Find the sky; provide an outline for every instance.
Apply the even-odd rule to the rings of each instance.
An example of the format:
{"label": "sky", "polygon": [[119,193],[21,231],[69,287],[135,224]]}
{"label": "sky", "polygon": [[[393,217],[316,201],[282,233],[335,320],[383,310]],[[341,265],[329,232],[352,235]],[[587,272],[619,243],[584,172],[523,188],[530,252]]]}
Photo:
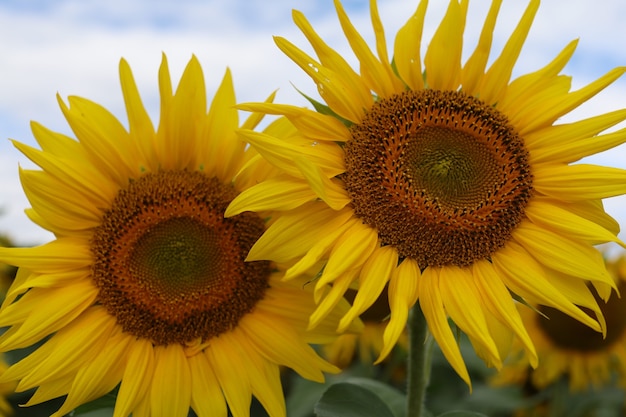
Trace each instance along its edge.
{"label": "sky", "polygon": [[[273,90],[278,90],[276,102],[307,105],[296,88],[316,98],[315,87],[308,77],[275,47],[273,36],[285,37],[306,51],[311,50],[291,19],[292,7],[302,11],[322,37],[355,65],[355,60],[341,31],[331,0],[78,0],[0,0],[0,234],[8,234],[17,245],[41,244],[53,239],[52,235],[29,221],[23,211],[29,205],[19,184],[18,167],[33,168],[32,164],[13,147],[10,138],[36,147],[29,121],[34,120],[55,131],[73,136],[59,109],[56,94],[64,99],[71,95],[84,97],[103,105],[127,125],[118,75],[119,60],[123,57],[129,62],[146,106],[154,122],[158,122],[158,94],[157,75],[162,53],[167,54],[174,86],[191,56],[196,55],[204,68],[208,95],[212,96],[227,67],[232,71],[238,102],[264,100]],[[514,77],[544,67],[570,40],[579,39],[578,50],[563,72],[573,77],[573,89],[581,88],[615,67],[626,64],[626,27],[621,20],[626,14],[626,3],[621,0],[605,0],[599,8],[597,0],[543,1],[514,72]],[[626,75],[596,97],[563,118],[560,122],[572,121],[626,107]],[[379,8],[390,46],[395,34],[417,6],[417,0],[379,0]],[[515,26],[526,5],[524,0],[504,0],[494,37],[493,57],[497,54]],[[466,28],[464,56],[468,56],[476,42],[489,4],[488,0],[473,0],[470,5]],[[373,36],[367,0],[345,0],[344,5],[354,24],[372,45]],[[423,38],[423,50],[439,22],[448,1],[430,0]],[[587,162],[626,168],[626,145],[590,158]],[[606,210],[626,226],[626,197],[616,197],[605,201]]]}

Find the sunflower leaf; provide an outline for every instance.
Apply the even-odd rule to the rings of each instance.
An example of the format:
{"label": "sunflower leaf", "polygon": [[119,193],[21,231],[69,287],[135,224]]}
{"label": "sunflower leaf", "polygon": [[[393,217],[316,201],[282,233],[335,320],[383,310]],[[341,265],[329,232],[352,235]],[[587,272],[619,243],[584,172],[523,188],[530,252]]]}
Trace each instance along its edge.
{"label": "sunflower leaf", "polygon": [[317,417],[403,417],[394,413],[377,391],[380,385],[385,385],[374,381],[370,384],[360,384],[360,379],[355,378],[353,382],[342,382],[331,385],[324,393],[313,409]]}
{"label": "sunflower leaf", "polygon": [[470,411],[459,410],[457,411],[452,411],[446,412],[437,416],[438,417],[488,417],[484,414]]}
{"label": "sunflower leaf", "polygon": [[[96,410],[101,410],[108,409],[113,410],[116,402],[117,395],[117,391],[115,390],[108,394],[82,405],[78,407],[71,413],[71,417],[76,417],[80,416],[89,417],[93,416],[96,417],[107,415],[105,414],[101,414]],[[94,414],[90,413],[94,412]]]}
{"label": "sunflower leaf", "polygon": [[328,115],[334,117],[343,123],[346,127],[350,128],[352,126],[352,122],[340,116],[335,112],[328,106],[314,99],[298,89],[294,86],[295,89],[308,101],[309,101],[316,111],[321,114]]}

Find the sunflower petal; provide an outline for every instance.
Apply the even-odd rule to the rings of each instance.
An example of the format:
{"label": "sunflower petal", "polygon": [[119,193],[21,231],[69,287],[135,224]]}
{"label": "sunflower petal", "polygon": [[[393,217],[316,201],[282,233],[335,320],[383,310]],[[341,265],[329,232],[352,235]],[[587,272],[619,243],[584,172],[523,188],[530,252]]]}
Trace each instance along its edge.
{"label": "sunflower petal", "polygon": [[394,63],[401,78],[411,90],[417,91],[424,88],[424,80],[422,70],[420,51],[420,47],[427,5],[427,1],[421,0],[414,14],[410,17],[403,27],[399,29],[395,38],[394,47]]}
{"label": "sunflower petal", "polygon": [[155,359],[154,374],[151,389],[152,412],[155,417],[166,417],[184,415],[188,412],[191,400],[191,378],[189,364],[182,346],[177,344],[171,344],[167,346],[159,346],[155,347]]}
{"label": "sunflower petal", "polygon": [[151,342],[145,339],[136,339],[129,348],[126,366],[116,400],[113,417],[125,417],[132,413],[141,401],[146,395],[151,384],[154,370],[154,350]]}
{"label": "sunflower petal", "polygon": [[353,320],[354,320],[375,302],[381,294],[398,262],[398,254],[396,248],[389,246],[383,246],[375,249],[361,269],[359,280],[359,289],[352,304],[351,308],[339,323],[338,331],[343,333]]}
{"label": "sunflower petal", "polygon": [[405,258],[392,273],[389,285],[388,294],[391,313],[389,322],[385,329],[383,337],[383,347],[375,363],[378,364],[387,357],[397,342],[401,334],[406,331],[406,327],[409,311],[416,304],[418,297],[418,290],[421,273],[417,262],[409,258]]}
{"label": "sunflower petal", "polygon": [[471,381],[457,342],[450,327],[444,308],[444,303],[440,289],[440,268],[427,267],[423,272],[419,284],[419,300],[420,306],[428,324],[430,332],[438,343],[445,357],[460,377],[471,387]]}
{"label": "sunflower petal", "polygon": [[457,90],[459,86],[461,78],[461,58],[463,39],[468,2],[464,0],[460,4],[456,1],[451,1],[444,17],[441,23],[432,38],[424,59],[426,74],[426,82],[429,88],[440,90]]}
{"label": "sunflower petal", "polygon": [[565,165],[541,165],[537,164],[534,168],[533,186],[541,193],[568,202],[573,202],[583,200],[596,200],[626,194],[626,170],[616,168],[599,166],[587,164]]}

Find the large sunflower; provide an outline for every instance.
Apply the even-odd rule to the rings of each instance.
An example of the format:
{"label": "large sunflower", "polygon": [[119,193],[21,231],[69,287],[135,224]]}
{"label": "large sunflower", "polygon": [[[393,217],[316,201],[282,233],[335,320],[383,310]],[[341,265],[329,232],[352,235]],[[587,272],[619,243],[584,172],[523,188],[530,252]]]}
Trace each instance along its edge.
{"label": "large sunflower", "polygon": [[[239,126],[231,75],[227,72],[208,111],[202,70],[196,58],[191,59],[175,92],[172,88],[165,56],[159,72],[161,103],[160,123],[156,133],[142,103],[129,67],[123,59],[120,65],[121,81],[129,122],[128,132],[107,110],[83,98],[69,97],[69,107],[60,101],[61,108],[78,140],[48,130],[36,123],[32,128],[41,150],[18,143],[14,145],[43,170],[21,170],[22,184],[33,208],[27,211],[31,219],[56,235],[55,241],[36,248],[0,249],[0,259],[21,268],[0,312],[0,326],[9,326],[0,339],[1,351],[23,348],[48,338],[39,348],[1,375],[0,382],[18,381],[18,391],[38,387],[27,406],[67,394],[65,402],[54,415],[59,416],[118,387],[114,416],[187,416],[190,407],[200,416],[227,416],[227,407],[234,416],[247,416],[253,394],[273,417],[286,415],[279,375],[279,366],[288,366],[306,378],[322,381],[324,372],[337,369],[319,357],[308,343],[326,342],[334,336],[339,317],[348,310],[347,302],[317,331],[305,333],[308,317],[314,308],[311,292],[303,289],[303,282],[282,283],[280,266],[265,261],[245,263],[245,256],[265,226],[263,218],[253,212],[225,219],[223,210],[238,192],[274,171],[257,164],[249,170],[240,169],[258,155],[237,138],[235,131]],[[268,126],[266,134],[287,135],[293,128],[285,118]],[[262,117],[255,113],[241,127],[253,129]]]}
{"label": "large sunflower", "polygon": [[[314,102],[317,111],[289,105],[252,103],[239,108],[287,116],[300,131],[298,140],[285,140],[249,130],[241,133],[255,148],[284,173],[282,177],[267,180],[241,194],[228,206],[227,217],[249,210],[272,209],[285,210],[252,248],[248,260],[298,261],[285,275],[290,278],[322,258],[328,260],[315,287],[319,306],[310,321],[313,327],[328,313],[347,288],[358,285],[358,294],[350,311],[339,324],[341,330],[374,302],[388,281],[391,315],[380,359],[387,355],[404,329],[409,309],[418,301],[430,329],[454,369],[469,383],[469,378],[448,317],[469,336],[476,350],[490,364],[499,366],[510,335],[521,339],[534,365],[537,357],[510,294],[563,311],[597,331],[603,331],[597,304],[584,281],[590,280],[605,300],[613,284],[594,245],[617,240],[618,225],[604,210],[600,199],[626,193],[626,171],[573,162],[625,142],[626,132],[600,134],[626,118],[626,110],[617,111],[567,124],[554,122],[619,78],[626,69],[618,67],[582,89],[570,92],[571,78],[559,74],[574,52],[576,41],[572,42],[547,66],[511,81],[512,72],[540,2],[532,0],[500,54],[487,69],[500,0],[492,2],[476,48],[464,64],[460,61],[468,2],[452,0],[422,59],[420,44],[427,1],[421,1],[416,11],[396,35],[391,61],[375,0],[370,1],[376,44],[373,52],[346,15],[340,1],[334,1],[341,26],[360,65],[360,73],[352,69],[345,59],[322,40],[303,15],[295,10],[293,17],[319,58],[313,58],[284,38],[276,38],[277,46],[313,79],[325,104]],[[599,321],[591,319],[578,305],[598,312]]]}
{"label": "large sunflower", "polygon": [[511,360],[493,380],[498,384],[505,384],[530,382],[536,389],[542,389],[563,377],[568,378],[570,390],[575,392],[592,388],[600,388],[614,383],[616,379],[626,386],[626,301],[624,294],[626,290],[626,258],[622,256],[607,263],[607,267],[616,281],[621,297],[614,292],[607,303],[600,303],[601,309],[606,320],[606,337],[589,329],[570,317],[554,309],[542,306],[535,306],[541,314],[524,307],[519,307],[522,319],[535,345],[539,357],[540,365],[532,371],[528,369],[519,345],[515,344],[514,352],[511,356]]}

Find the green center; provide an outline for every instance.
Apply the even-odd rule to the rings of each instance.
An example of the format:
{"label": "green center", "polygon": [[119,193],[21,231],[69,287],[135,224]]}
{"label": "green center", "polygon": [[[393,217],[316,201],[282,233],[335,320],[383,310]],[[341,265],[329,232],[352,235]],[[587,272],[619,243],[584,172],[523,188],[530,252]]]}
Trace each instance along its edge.
{"label": "green center", "polygon": [[137,279],[153,287],[155,291],[166,293],[172,297],[177,295],[209,286],[220,278],[216,275],[220,269],[220,261],[222,257],[219,248],[219,237],[216,232],[196,220],[186,217],[170,219],[154,226],[138,240],[131,255],[129,268]]}
{"label": "green center", "polygon": [[498,177],[498,166],[497,161],[493,154],[485,144],[477,141],[475,137],[464,132],[457,131],[444,127],[424,127],[416,132],[413,137],[409,140],[405,157],[411,163],[407,163],[407,174],[411,176],[414,186],[425,190],[430,197],[437,200],[440,205],[450,207],[456,207],[474,205],[485,198]]}

